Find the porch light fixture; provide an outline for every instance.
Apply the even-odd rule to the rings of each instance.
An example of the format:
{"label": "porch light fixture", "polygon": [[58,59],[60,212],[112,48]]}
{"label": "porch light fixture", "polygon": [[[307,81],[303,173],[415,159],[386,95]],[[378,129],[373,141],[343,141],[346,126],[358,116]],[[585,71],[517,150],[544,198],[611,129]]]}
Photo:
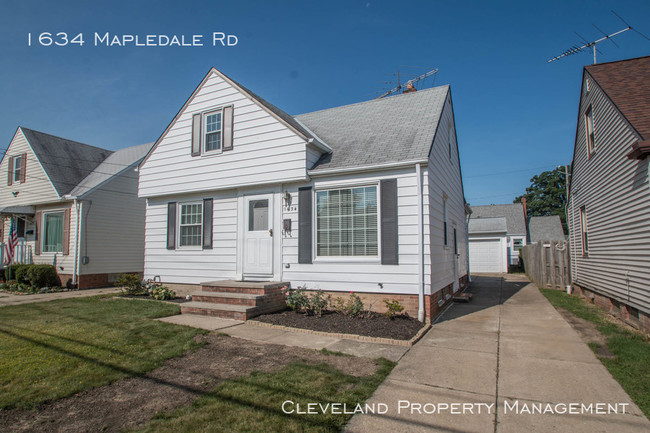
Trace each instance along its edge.
{"label": "porch light fixture", "polygon": [[292,199],[292,197],[289,191],[285,191],[284,198],[284,202],[287,207],[291,205]]}

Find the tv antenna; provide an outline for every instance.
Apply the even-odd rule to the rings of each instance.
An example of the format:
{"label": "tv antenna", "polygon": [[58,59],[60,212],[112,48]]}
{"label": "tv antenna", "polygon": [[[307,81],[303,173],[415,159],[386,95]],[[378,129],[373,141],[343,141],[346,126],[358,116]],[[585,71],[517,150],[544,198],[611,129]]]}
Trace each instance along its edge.
{"label": "tv antenna", "polygon": [[403,84],[400,81],[399,72],[398,70],[397,76],[398,78],[397,83],[397,87],[394,88],[385,92],[376,98],[377,99],[385,97],[395,93],[400,93],[401,90],[411,84],[413,85],[418,82],[436,74],[439,70],[436,68],[407,81],[407,82]]}
{"label": "tv antenna", "polygon": [[587,49],[591,48],[593,52],[593,63],[597,64],[597,51],[598,53],[597,44],[606,40],[610,40],[617,48],[619,46],[613,41],[613,37],[630,30],[634,31],[649,41],[649,38],[631,26],[617,14],[612,10],[611,12],[623,22],[627,27],[608,35],[598,27],[592,24],[596,29],[604,35],[604,36],[599,39],[589,42],[576,33],[582,40],[584,44],[580,46],[575,45],[566,50],[561,54],[548,60],[547,63],[553,62],[562,58],[582,52]]}

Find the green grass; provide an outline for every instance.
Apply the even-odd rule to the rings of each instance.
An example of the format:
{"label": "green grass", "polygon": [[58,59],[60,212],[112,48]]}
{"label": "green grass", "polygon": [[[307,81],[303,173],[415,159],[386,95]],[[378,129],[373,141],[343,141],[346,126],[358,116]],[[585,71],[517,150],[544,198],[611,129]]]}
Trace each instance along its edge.
{"label": "green grass", "polygon": [[71,299],[4,307],[0,308],[0,408],[20,407],[25,408],[33,407],[39,403],[68,396],[86,389],[107,384],[122,378],[144,373],[160,366],[165,359],[178,356],[199,346],[193,340],[194,336],[203,331],[156,321],[149,319],[172,315],[179,312],[179,306],[164,303],[111,299],[104,297]]}
{"label": "green grass", "polygon": [[[645,336],[631,331],[606,319],[607,313],[596,306],[587,303],[577,296],[568,295],[563,292],[550,289],[540,289],[543,295],[556,307],[564,308],[579,317],[595,324],[598,330],[606,339],[608,349],[615,355],[614,359],[599,358],[602,362],[640,408],[646,416],[650,416],[650,375],[648,371],[648,365],[650,358],[650,340]],[[594,343],[589,345],[594,351],[598,350],[598,345]]]}
{"label": "green grass", "polygon": [[211,392],[195,401],[191,406],[173,411],[167,414],[160,414],[145,427],[136,431],[140,433],[229,432],[339,432],[352,415],[334,414],[329,413],[313,415],[285,414],[282,410],[282,405],[287,399],[303,405],[313,402],[322,404],[333,402],[347,403],[349,410],[353,410],[356,404],[365,402],[393,368],[395,364],[380,358],[378,371],[373,375],[360,378],[344,374],[330,366],[324,364],[310,365],[303,362],[292,363],[279,371],[268,373],[254,373],[250,376],[224,382]]}

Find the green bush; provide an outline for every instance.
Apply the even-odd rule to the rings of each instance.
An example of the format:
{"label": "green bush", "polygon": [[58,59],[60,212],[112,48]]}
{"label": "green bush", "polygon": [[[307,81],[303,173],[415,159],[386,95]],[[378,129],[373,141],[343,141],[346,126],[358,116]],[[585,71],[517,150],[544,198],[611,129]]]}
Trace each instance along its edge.
{"label": "green bush", "polygon": [[175,298],[175,292],[167,287],[165,286],[156,286],[150,290],[150,296],[157,300],[167,300]]}
{"label": "green bush", "polygon": [[384,301],[383,301],[386,305],[387,310],[384,314],[390,319],[392,319],[396,316],[401,314],[404,309],[404,307],[397,300],[389,301],[388,299],[384,299]]}
{"label": "green bush", "polygon": [[340,297],[337,297],[332,303],[332,308],[336,311],[342,314],[352,317],[357,317],[361,314],[364,309],[363,303],[358,295],[351,293],[347,301]]}
{"label": "green bush", "polygon": [[137,295],[146,293],[144,288],[143,288],[141,279],[138,274],[122,274],[118,276],[116,281],[116,285],[121,287],[124,294],[131,295]]}
{"label": "green bush", "polygon": [[329,296],[326,296],[322,290],[318,290],[309,297],[306,312],[307,315],[315,315],[321,317],[323,312],[326,310],[329,303]]}
{"label": "green bush", "polygon": [[309,300],[305,288],[300,288],[292,289],[289,288],[282,290],[286,297],[286,303],[288,307],[294,311],[298,312],[302,312],[309,304]]}
{"label": "green bush", "polygon": [[11,270],[11,280],[15,280],[20,283],[24,283],[28,282],[25,279],[26,275],[25,273],[28,268],[34,265],[22,264],[14,264],[5,268],[5,280],[8,281],[10,280],[10,268]]}
{"label": "green bush", "polygon": [[56,267],[52,265],[42,264],[37,264],[33,265],[30,265],[26,271],[26,276],[25,278],[30,285],[37,288],[48,287],[60,287],[61,282],[56,270]]}

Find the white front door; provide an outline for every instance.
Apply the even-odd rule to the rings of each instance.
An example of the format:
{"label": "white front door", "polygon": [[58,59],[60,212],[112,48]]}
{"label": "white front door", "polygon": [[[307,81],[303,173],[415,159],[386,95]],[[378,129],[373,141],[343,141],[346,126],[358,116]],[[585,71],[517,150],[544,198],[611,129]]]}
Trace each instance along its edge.
{"label": "white front door", "polygon": [[244,234],[243,269],[244,277],[252,278],[259,277],[264,278],[272,277],[273,271],[273,195],[257,195],[245,197],[244,208]]}

